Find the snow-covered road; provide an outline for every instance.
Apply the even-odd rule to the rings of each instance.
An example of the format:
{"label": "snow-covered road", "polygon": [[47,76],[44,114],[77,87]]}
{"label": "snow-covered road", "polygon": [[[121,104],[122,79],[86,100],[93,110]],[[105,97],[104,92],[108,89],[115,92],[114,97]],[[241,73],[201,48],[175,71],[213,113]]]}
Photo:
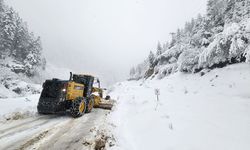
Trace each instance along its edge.
{"label": "snow-covered road", "polygon": [[59,149],[57,150],[66,149],[88,149],[83,144],[85,137],[89,136],[91,128],[92,128],[101,121],[104,117],[107,111],[98,109],[94,109],[91,113],[85,115],[79,118],[75,119],[68,115],[37,115],[24,119],[17,120],[4,122],[0,124],[0,149],[10,150],[17,149],[42,149],[40,150],[47,149]]}

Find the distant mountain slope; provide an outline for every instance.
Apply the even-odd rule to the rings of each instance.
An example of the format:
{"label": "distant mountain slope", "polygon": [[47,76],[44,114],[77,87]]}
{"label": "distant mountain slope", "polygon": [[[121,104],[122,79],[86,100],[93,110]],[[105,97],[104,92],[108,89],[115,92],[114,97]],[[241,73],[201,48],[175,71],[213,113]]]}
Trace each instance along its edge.
{"label": "distant mountain slope", "polygon": [[207,6],[207,14],[204,16],[198,15],[198,17],[186,23],[184,29],[179,29],[174,33],[172,33],[172,40],[163,44],[158,43],[157,49],[156,53],[150,52],[149,57],[142,63],[131,69],[130,73],[131,79],[137,79],[155,77],[162,78],[169,74],[177,72],[188,72],[193,73],[198,72],[203,69],[212,69],[218,67],[223,67],[229,64],[244,62],[250,62],[250,0],[209,0]]}

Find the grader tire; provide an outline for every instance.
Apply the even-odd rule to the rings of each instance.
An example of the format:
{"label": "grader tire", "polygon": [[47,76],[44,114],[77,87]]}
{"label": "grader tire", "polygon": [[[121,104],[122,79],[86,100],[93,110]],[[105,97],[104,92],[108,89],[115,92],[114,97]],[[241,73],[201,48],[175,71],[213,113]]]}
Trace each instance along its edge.
{"label": "grader tire", "polygon": [[75,118],[82,116],[86,111],[87,106],[86,106],[87,104],[85,99],[81,97],[79,97],[75,99],[72,103],[70,110],[71,115]]}
{"label": "grader tire", "polygon": [[86,113],[90,113],[92,110],[94,106],[94,102],[95,104],[94,99],[95,98],[91,97],[88,104],[86,111]]}

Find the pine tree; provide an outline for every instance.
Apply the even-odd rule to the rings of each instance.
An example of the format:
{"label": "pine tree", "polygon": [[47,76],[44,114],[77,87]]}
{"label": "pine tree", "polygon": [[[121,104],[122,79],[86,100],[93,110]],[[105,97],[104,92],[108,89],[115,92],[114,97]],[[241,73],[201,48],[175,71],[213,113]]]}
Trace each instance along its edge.
{"label": "pine tree", "polygon": [[20,17],[18,17],[16,21],[17,24],[15,37],[13,41],[13,49],[12,53],[11,53],[13,57],[14,57],[18,60],[22,62],[24,61],[29,53],[30,49],[30,43],[32,43],[32,40],[28,31],[27,24],[23,22],[22,21]]}
{"label": "pine tree", "polygon": [[3,0],[0,0],[0,12],[3,12],[4,10],[4,5]]}
{"label": "pine tree", "polygon": [[163,43],[163,52],[162,50],[163,53],[167,51],[169,48],[169,43],[167,41],[164,45]]}
{"label": "pine tree", "polygon": [[4,44],[3,39],[4,35],[3,30],[3,23],[4,9],[3,0],[0,0],[0,59],[3,59],[6,54],[5,55],[6,51],[4,47],[4,45],[3,42]]}
{"label": "pine tree", "polygon": [[171,36],[170,48],[174,46],[176,43],[176,33],[171,33],[170,32]]}
{"label": "pine tree", "polygon": [[160,42],[158,42],[157,46],[157,50],[156,55],[158,56],[162,54],[163,53],[163,49]]}
{"label": "pine tree", "polygon": [[130,75],[131,77],[135,75],[136,71],[134,67],[133,66],[130,70]]}
{"label": "pine tree", "polygon": [[45,69],[46,60],[44,58],[42,54],[42,50],[40,37],[37,37],[32,34],[34,33],[30,33],[27,25],[20,17],[12,8],[10,8],[4,4],[3,0],[0,0],[0,59],[3,59],[7,57],[11,57],[14,61],[20,65],[22,65],[25,67],[25,71],[21,71],[26,73],[26,75],[32,76],[37,69],[41,68]]}
{"label": "pine tree", "polygon": [[151,50],[148,57],[149,65],[149,67],[152,68],[155,66],[155,56],[153,52]]}
{"label": "pine tree", "polygon": [[225,22],[224,18],[225,18],[226,2],[225,0],[208,0],[207,7],[207,12],[208,22],[211,28],[213,27],[224,26]]}
{"label": "pine tree", "polygon": [[5,8],[3,14],[2,12],[1,22],[1,26],[0,31],[1,49],[4,53],[4,55],[9,55],[11,53],[16,29],[15,19],[16,15],[13,9],[12,8],[6,9]]}
{"label": "pine tree", "polygon": [[176,34],[176,43],[179,43],[177,44],[181,43],[182,35],[181,29],[178,28]]}
{"label": "pine tree", "polygon": [[[222,67],[230,63],[242,62],[245,61],[249,62],[250,58],[249,44],[250,42],[250,26],[249,22],[250,14],[250,0],[208,0],[207,7],[207,14],[203,16],[199,15],[194,20],[194,18],[190,21],[185,23],[184,29],[179,29],[175,32],[171,33],[172,38],[166,46],[166,44],[160,45],[158,42],[156,54],[151,51],[147,60],[148,63],[146,72],[142,65],[138,67],[142,73],[146,73],[146,77],[150,76],[154,73],[162,72],[161,68],[167,68],[171,65],[179,67],[179,71],[184,71],[191,72],[206,68]],[[164,55],[160,55],[163,53],[164,51]]]}
{"label": "pine tree", "polygon": [[234,13],[234,8],[235,10],[234,6],[235,8],[235,0],[228,0],[227,3],[227,5],[225,11],[225,17],[226,23],[228,23],[232,21]]}

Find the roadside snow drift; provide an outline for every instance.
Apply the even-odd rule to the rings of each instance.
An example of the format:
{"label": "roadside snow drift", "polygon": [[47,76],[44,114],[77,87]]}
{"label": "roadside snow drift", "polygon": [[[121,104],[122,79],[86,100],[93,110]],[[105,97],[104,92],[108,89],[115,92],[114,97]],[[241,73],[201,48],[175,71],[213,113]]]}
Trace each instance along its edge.
{"label": "roadside snow drift", "polygon": [[37,94],[34,94],[36,95],[31,95],[26,97],[8,98],[4,99],[0,99],[0,123],[1,121],[10,120],[16,120],[28,117],[33,116],[37,114],[37,110],[36,107],[38,103],[39,96],[41,95]]}
{"label": "roadside snow drift", "polygon": [[[116,84],[111,96],[118,101],[117,105],[110,117],[110,121],[117,126],[115,131],[115,135],[118,141],[118,146],[113,149],[136,150],[150,150],[154,149],[159,150],[250,150],[250,71],[250,64],[236,64],[220,69],[215,69],[211,71],[202,71],[206,74],[190,74],[176,73],[161,80],[156,79],[143,81],[134,81],[124,82]],[[154,92],[155,89],[160,89],[159,103],[157,104],[156,96]]]}

